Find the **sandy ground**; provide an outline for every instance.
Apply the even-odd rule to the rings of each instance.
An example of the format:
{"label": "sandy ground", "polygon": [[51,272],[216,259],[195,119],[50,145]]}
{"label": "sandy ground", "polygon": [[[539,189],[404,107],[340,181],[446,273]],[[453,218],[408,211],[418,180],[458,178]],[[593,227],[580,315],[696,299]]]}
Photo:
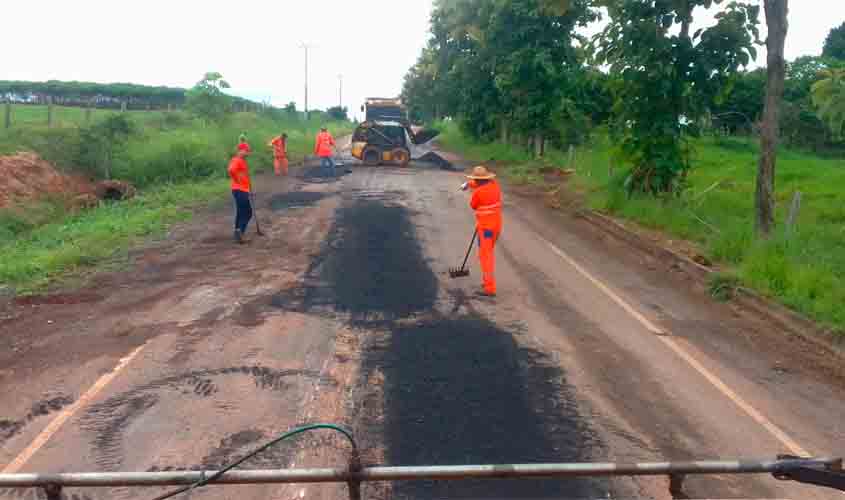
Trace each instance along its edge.
{"label": "sandy ground", "polygon": [[[709,298],[670,267],[607,238],[576,217],[549,211],[538,198],[506,191],[505,230],[497,251],[498,298],[475,297],[480,274],[474,256],[472,277],[451,281],[445,271],[460,262],[473,228],[459,174],[414,164],[410,169],[353,167],[353,173],[334,179],[320,177],[318,167],[300,168],[291,178],[258,178],[258,216],[265,234],[240,247],[231,242],[231,215],[226,208],[202,214],[157,243],[134,252],[127,272],[101,274],[81,290],[18,301],[0,312],[0,466],[25,471],[149,471],[218,468],[297,424],[335,421],[352,429],[363,447],[365,462],[395,465],[585,461],[627,461],[771,457],[797,446],[815,455],[843,455],[845,399],[841,384],[818,370],[812,353],[761,322]],[[669,498],[666,479],[550,481],[423,482],[365,485],[365,498]],[[757,477],[689,478],[686,492],[693,498],[842,498],[838,493]],[[250,468],[345,465],[349,447],[337,437],[323,431],[277,447],[245,465]],[[204,498],[345,498],[345,486],[320,485],[211,487],[192,494]],[[112,490],[68,489],[65,496],[72,499],[151,498],[161,490],[129,488]],[[0,498],[40,498],[39,491],[0,490]]]}

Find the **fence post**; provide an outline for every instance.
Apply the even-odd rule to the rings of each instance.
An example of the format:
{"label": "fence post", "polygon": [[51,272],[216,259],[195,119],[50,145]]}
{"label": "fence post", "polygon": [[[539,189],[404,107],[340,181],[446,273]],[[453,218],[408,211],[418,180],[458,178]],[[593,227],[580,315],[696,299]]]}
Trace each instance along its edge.
{"label": "fence post", "polygon": [[11,108],[12,108],[10,100],[6,100],[4,107],[5,108],[4,117],[5,115],[4,124],[6,129],[9,129],[11,126]]}
{"label": "fence post", "polygon": [[48,128],[52,128],[53,124],[53,114],[54,108],[52,96],[48,96],[47,99],[48,114],[47,119],[47,124]]}
{"label": "fence post", "polygon": [[796,191],[794,195],[788,216],[786,227],[786,231],[788,236],[792,234],[795,225],[797,221],[798,214],[800,210],[801,203],[801,199],[802,195],[800,191]]}
{"label": "fence post", "polygon": [[572,169],[574,169],[575,159],[575,150],[574,145],[570,145],[568,151],[568,163],[567,168]]}
{"label": "fence post", "polygon": [[121,104],[121,113],[125,113],[127,110],[127,105],[126,101],[122,101]]}
{"label": "fence post", "polygon": [[85,111],[85,122],[86,124],[90,124],[92,111],[92,101],[88,101]]}

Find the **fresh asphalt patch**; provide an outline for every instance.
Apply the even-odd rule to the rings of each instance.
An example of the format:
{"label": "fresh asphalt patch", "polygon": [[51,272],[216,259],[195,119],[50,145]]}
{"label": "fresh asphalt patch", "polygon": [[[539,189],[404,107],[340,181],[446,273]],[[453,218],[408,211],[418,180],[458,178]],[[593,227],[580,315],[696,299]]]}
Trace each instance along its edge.
{"label": "fresh asphalt patch", "polygon": [[[446,465],[569,462],[587,461],[604,445],[579,411],[573,390],[567,383],[565,373],[542,353],[520,346],[515,337],[521,332],[503,329],[477,314],[432,320],[394,328],[382,344],[365,352],[362,380],[367,380],[375,370],[384,375],[384,423],[382,429],[387,463],[394,465]],[[396,498],[604,498],[608,491],[606,483],[587,479],[546,480],[522,480],[418,481],[396,484],[393,490]],[[370,428],[379,415],[369,415],[363,410],[361,427]]]}
{"label": "fresh asphalt patch", "polygon": [[326,193],[303,191],[292,191],[286,193],[278,194],[271,197],[270,202],[270,206],[273,211],[279,211],[283,210],[309,207],[314,205],[327,196]]}
{"label": "fresh asphalt patch", "polygon": [[349,314],[354,324],[395,320],[430,311],[434,306],[437,296],[437,278],[424,258],[408,208],[380,199],[355,197],[346,201],[337,212],[334,223],[319,254],[315,257],[307,274],[304,286],[281,292],[273,297],[272,304],[281,308],[303,312],[325,311]]}
{"label": "fresh asphalt patch", "polygon": [[[604,445],[579,411],[577,401],[563,371],[540,352],[525,348],[516,339],[525,333],[518,324],[501,327],[479,314],[444,316],[437,312],[438,282],[417,235],[412,212],[399,203],[401,193],[347,191],[320,253],[315,257],[302,286],[280,292],[272,300],[274,306],[299,312],[341,315],[365,335],[355,414],[348,416],[363,444],[383,449],[385,461],[391,465],[494,464],[587,461]],[[396,483],[393,488],[394,498],[604,498],[608,490],[607,481],[585,480],[503,480]],[[371,381],[375,372],[383,374],[383,387],[374,387]],[[381,402],[372,405],[369,396]]]}

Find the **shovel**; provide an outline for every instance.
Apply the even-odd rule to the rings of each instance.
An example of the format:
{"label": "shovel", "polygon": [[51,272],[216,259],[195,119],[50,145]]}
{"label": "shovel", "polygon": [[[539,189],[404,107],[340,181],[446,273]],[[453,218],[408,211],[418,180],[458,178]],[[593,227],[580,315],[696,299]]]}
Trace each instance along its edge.
{"label": "shovel", "polygon": [[467,251],[465,258],[461,267],[457,269],[455,268],[449,268],[449,274],[452,279],[463,277],[467,277],[470,275],[470,271],[466,267],[467,261],[477,236],[477,228],[474,232]]}

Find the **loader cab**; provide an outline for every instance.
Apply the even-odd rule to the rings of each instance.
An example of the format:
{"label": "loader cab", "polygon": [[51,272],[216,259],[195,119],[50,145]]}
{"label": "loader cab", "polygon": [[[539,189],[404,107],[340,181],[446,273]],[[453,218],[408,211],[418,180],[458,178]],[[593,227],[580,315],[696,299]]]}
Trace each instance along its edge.
{"label": "loader cab", "polygon": [[397,122],[402,123],[408,123],[408,114],[407,110],[400,99],[390,98],[368,98],[363,106],[361,110],[365,115],[365,121]]}
{"label": "loader cab", "polygon": [[411,157],[410,146],[411,142],[405,125],[397,121],[367,120],[359,125],[354,132],[352,140],[352,156],[360,160],[367,166],[375,166],[387,163],[395,163],[402,167],[406,167]]}

